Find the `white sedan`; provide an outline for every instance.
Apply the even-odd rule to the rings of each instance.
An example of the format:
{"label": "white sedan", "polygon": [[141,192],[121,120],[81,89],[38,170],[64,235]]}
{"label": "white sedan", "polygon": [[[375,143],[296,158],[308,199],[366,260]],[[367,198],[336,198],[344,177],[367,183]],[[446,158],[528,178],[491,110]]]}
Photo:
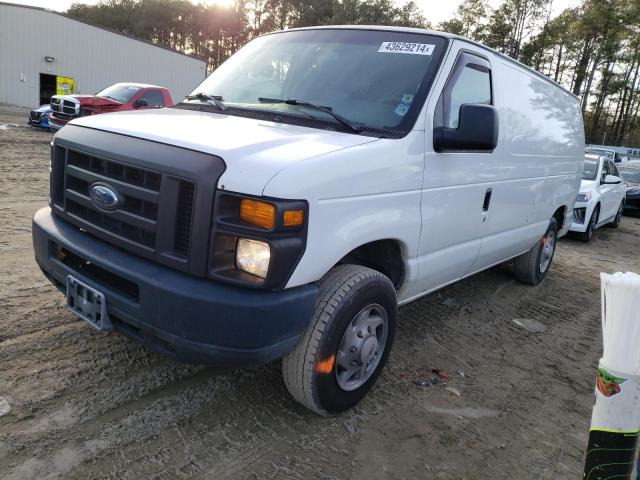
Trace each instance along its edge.
{"label": "white sedan", "polygon": [[609,225],[615,229],[619,226],[622,216],[626,194],[626,186],[621,177],[614,162],[603,156],[587,154],[585,158],[583,174],[580,190],[574,209],[574,219],[569,231],[575,232],[584,241],[590,241],[595,230],[604,225]]}

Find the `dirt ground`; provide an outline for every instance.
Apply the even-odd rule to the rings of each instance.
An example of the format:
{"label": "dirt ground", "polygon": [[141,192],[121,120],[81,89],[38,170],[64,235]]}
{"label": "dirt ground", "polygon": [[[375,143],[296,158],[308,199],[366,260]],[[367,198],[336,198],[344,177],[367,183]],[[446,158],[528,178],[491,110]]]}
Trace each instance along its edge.
{"label": "dirt ground", "polygon": [[[353,411],[331,418],[319,418],[288,397],[277,363],[256,369],[228,370],[181,365],[146,349],[117,333],[97,333],[65,309],[63,296],[46,281],[33,260],[30,230],[32,214],[47,202],[49,144],[52,134],[25,126],[26,111],[1,108],[0,123],[0,395],[7,399],[13,411],[0,419],[0,478],[9,479],[135,479],[148,478],[253,479],[274,478],[363,479],[376,478],[497,479],[541,479],[580,478],[592,404],[595,368],[601,349],[599,271],[640,270],[640,219],[625,217],[619,230],[601,228],[589,245],[566,239],[560,242],[552,269],[542,286],[530,287],[515,282],[508,267],[495,268],[400,309],[398,332],[390,362],[373,391]],[[413,380],[433,367],[445,370],[451,377],[447,385],[418,386]],[[514,323],[514,318],[540,321],[547,329],[533,334]]]}

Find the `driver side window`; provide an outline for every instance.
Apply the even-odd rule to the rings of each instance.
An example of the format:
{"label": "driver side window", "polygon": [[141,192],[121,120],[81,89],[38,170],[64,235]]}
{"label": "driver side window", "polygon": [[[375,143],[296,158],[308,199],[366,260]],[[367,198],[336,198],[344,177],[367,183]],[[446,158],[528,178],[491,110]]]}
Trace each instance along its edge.
{"label": "driver side window", "polygon": [[620,174],[617,166],[615,163],[611,163],[610,167],[611,171],[611,175],[613,175],[619,177],[620,177]]}
{"label": "driver side window", "polygon": [[603,162],[602,172],[601,177],[601,182],[605,182],[604,181],[607,176],[612,174],[610,168],[610,161],[605,159]]}
{"label": "driver side window", "polygon": [[491,78],[491,70],[489,62],[483,58],[463,51],[459,56],[453,71],[443,91],[436,107],[435,126],[443,126],[449,128],[457,128],[459,123],[459,111],[461,106],[465,104],[482,104],[493,105]]}

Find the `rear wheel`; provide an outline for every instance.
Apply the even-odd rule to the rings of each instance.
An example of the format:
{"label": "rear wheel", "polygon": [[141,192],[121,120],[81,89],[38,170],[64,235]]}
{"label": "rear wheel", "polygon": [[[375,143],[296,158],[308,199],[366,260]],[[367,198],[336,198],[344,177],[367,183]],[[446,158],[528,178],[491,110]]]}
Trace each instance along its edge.
{"label": "rear wheel", "polygon": [[552,218],[546,231],[542,238],[527,252],[521,255],[514,260],[513,268],[516,279],[524,283],[532,285],[538,285],[544,278],[550,268],[553,258],[557,241],[558,227],[556,220]]}
{"label": "rear wheel", "polygon": [[618,228],[621,222],[623,214],[624,208],[624,200],[620,205],[617,213],[614,219],[609,225],[612,228]]}
{"label": "rear wheel", "polygon": [[314,412],[324,415],[347,410],[361,400],[374,384],[387,360],[394,339],[397,304],[395,288],[390,280],[382,274],[366,267],[351,265],[341,265],[331,270],[319,283],[318,299],[315,312],[305,333],[293,351],[284,357],[282,363],[284,381],[291,395],[299,402]]}
{"label": "rear wheel", "polygon": [[586,231],[581,233],[578,235],[581,240],[585,242],[589,242],[592,238],[598,222],[599,217],[600,205],[597,205],[591,215]]}

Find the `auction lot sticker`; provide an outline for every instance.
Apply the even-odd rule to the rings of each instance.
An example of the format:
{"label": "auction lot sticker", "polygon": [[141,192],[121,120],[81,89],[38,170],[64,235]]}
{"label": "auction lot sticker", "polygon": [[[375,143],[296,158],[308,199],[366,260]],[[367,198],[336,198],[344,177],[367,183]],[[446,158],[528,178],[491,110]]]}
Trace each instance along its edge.
{"label": "auction lot sticker", "polygon": [[431,44],[402,42],[382,42],[378,52],[389,53],[424,55],[432,55],[436,45]]}

